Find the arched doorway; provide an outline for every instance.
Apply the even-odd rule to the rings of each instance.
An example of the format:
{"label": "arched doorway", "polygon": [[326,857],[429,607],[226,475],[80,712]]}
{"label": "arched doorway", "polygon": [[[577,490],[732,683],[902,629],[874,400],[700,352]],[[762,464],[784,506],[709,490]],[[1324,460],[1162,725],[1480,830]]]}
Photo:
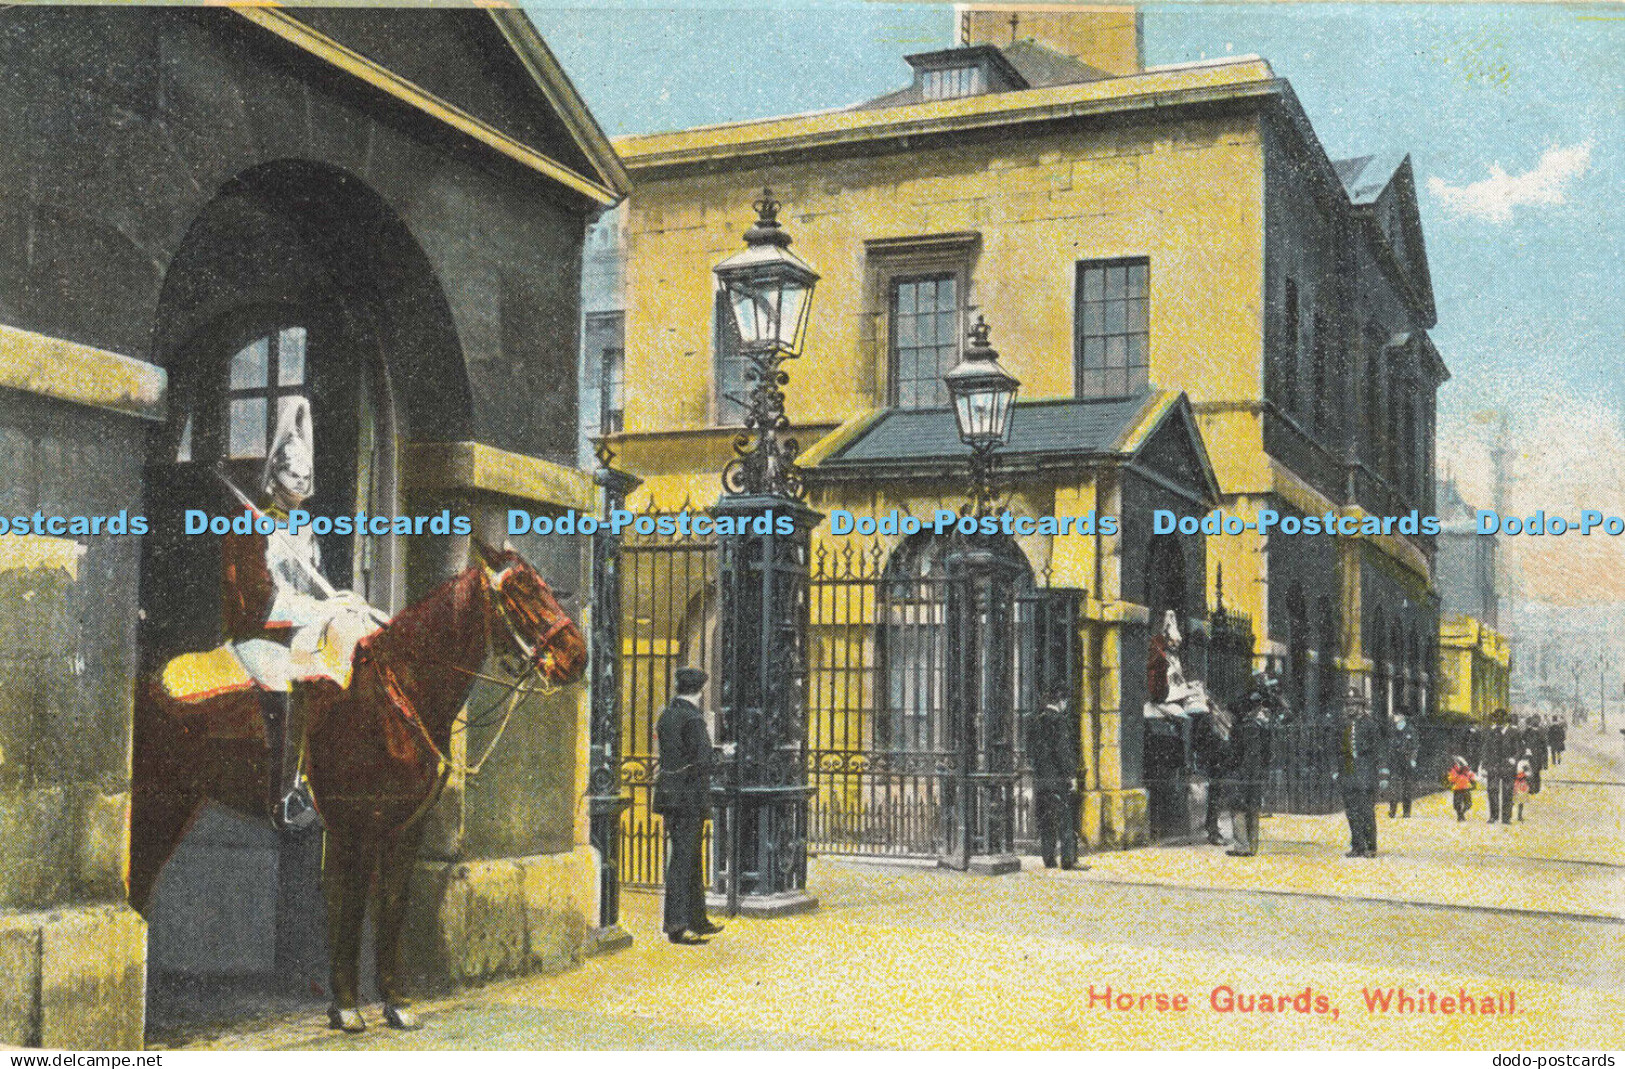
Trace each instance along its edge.
{"label": "arched doorway", "polygon": [[[317,458],[312,514],[394,515],[400,502],[398,441],[410,435],[459,437],[468,431],[468,387],[445,299],[421,249],[389,207],[358,178],[329,168],[291,161],[255,168],[226,185],[198,214],[165,272],[153,350],[171,377],[169,420],[152,434],[144,477],[147,514],[154,528],[143,544],[140,647],[144,669],[154,670],[175,654],[220,643],[219,537],[184,533],[185,509],[230,516],[241,509],[221,476],[256,498],[279,409],[302,397],[312,406]],[[216,1011],[230,995],[304,994],[325,983],[324,915],[319,886],[320,833],[278,837],[264,820],[206,809],[164,872],[149,910],[149,1010],[161,1028],[166,1008],[183,1014],[203,1001]],[[320,538],[325,571],[335,586],[355,588],[384,610],[401,608],[406,593],[405,548],[389,535]]]}

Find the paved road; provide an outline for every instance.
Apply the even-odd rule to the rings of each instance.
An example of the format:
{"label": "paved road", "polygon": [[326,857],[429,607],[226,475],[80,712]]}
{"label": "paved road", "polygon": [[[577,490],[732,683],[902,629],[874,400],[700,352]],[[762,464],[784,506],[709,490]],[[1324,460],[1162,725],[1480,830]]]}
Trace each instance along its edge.
{"label": "paved road", "polygon": [[[1443,795],[1421,801],[1411,821],[1380,819],[1381,858],[1344,859],[1342,817],[1279,817],[1264,822],[1265,852],[1257,859],[1232,859],[1211,848],[1169,848],[1098,856],[1089,872],[1028,871],[993,879],[912,867],[815,860],[809,880],[823,904],[815,915],[772,921],[738,920],[708,946],[678,949],[657,938],[658,899],[630,894],[625,919],[638,942],[565,974],[500,984],[425,1006],[429,1029],[406,1036],[376,1030],[357,1041],[330,1034],[309,1016],[192,1037],[203,1046],[300,1048],[1017,1047],[1620,1048],[1625,1038],[1625,787],[1619,755],[1581,734],[1522,825],[1487,826],[1481,798],[1473,822],[1456,824]],[[1366,997],[1399,989],[1411,997],[1492,999],[1505,1015],[1367,1012]],[[1284,1011],[1259,1011],[1263,994],[1286,997]],[[1115,1004],[1130,993],[1133,1009],[1107,1008],[1106,988]],[[1223,1008],[1246,997],[1252,1011]]]}

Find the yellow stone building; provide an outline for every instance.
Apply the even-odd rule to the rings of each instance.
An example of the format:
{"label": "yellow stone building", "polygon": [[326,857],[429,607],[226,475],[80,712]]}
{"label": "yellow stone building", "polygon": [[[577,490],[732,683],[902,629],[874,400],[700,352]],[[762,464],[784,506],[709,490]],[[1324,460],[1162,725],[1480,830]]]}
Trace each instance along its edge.
{"label": "yellow stone building", "polygon": [[1439,652],[1439,714],[1444,717],[1487,724],[1496,710],[1510,708],[1510,680],[1511,648],[1508,639],[1487,625],[1469,616],[1449,615],[1441,618]]}
{"label": "yellow stone building", "polygon": [[[1130,845],[1147,837],[1145,790],[1153,762],[1141,716],[1148,636],[1167,608],[1201,638],[1218,603],[1252,625],[1256,657],[1278,656],[1304,724],[1324,726],[1348,681],[1371,688],[1386,710],[1428,711],[1438,608],[1430,587],[1431,540],[1410,526],[1431,510],[1434,393],[1448,373],[1425,335],[1435,319],[1409,161],[1329,160],[1288,84],[1257,57],[1147,70],[1138,64],[1137,20],[1115,11],[1095,56],[1090,34],[1034,22],[1008,47],[979,43],[910,57],[911,86],[851,109],[621,139],[615,144],[635,182],[625,217],[624,419],[617,463],[645,478],[649,500],[702,505],[715,500],[741,409],[742,369],[710,268],[736,251],[764,186],[779,200],[796,252],[821,273],[802,357],[788,364],[787,410],[804,447],[813,508],[875,514],[959,506],[965,490],[939,376],[958,360],[968,322],[985,315],[1003,365],[1023,383],[1013,427],[1116,418],[1116,446],[1091,455],[1062,439],[1029,465],[1010,457],[1011,508],[1030,517],[1088,511],[1121,516],[1118,533],[1015,539],[1036,576],[1083,593],[1081,715],[1091,841]],[[1200,516],[1216,503],[1255,530],[1152,544],[1150,493],[1126,503],[1119,487],[1146,472],[1172,511]],[[914,409],[937,411],[865,468],[850,456]],[[1328,732],[1307,726],[1290,740],[1288,759],[1329,771]],[[1336,537],[1256,531],[1270,512],[1301,526],[1332,514]],[[1189,424],[1161,444],[1163,468],[1137,453],[1150,425]],[[1005,17],[965,20],[969,42],[1012,32]],[[888,560],[902,538],[879,538]]]}

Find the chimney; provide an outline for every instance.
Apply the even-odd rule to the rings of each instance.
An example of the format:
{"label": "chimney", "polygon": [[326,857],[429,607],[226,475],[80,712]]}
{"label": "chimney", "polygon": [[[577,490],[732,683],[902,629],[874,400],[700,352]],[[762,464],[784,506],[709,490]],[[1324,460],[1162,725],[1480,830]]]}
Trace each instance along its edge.
{"label": "chimney", "polygon": [[1029,39],[1115,76],[1138,73],[1144,69],[1142,17],[1138,6],[1103,6],[1061,3],[1039,4],[997,3],[960,6],[960,36],[962,45],[990,44],[1004,49],[1016,41]]}

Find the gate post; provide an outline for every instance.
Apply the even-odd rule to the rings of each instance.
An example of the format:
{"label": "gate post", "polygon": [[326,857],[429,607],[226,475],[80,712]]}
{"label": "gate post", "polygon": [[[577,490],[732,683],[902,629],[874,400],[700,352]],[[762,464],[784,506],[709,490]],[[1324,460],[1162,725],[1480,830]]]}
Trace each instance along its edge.
{"label": "gate post", "polygon": [[973,536],[958,542],[946,557],[949,591],[948,617],[950,657],[947,685],[958,763],[953,835],[954,866],[992,876],[1020,870],[1020,861],[1014,852],[1016,765],[1016,731],[1011,674],[1015,566]]}
{"label": "gate post", "polygon": [[796,500],[774,494],[729,494],[712,509],[721,530],[726,525],[745,533],[720,535],[719,590],[720,654],[718,742],[736,748],[725,784],[713,789],[722,818],[713,823],[714,890],[730,914],[776,916],[815,910],[818,901],[806,892],[808,782],[806,704],[810,533],[821,517]]}
{"label": "gate post", "polygon": [[[598,945],[603,949],[631,943],[631,936],[619,927],[619,860],[621,815],[631,802],[620,790],[622,709],[620,664],[622,651],[621,549],[619,540],[603,523],[593,535],[590,664],[591,682],[590,757],[587,783],[591,844],[599,853],[600,892]],[[642,480],[609,466],[614,456],[606,442],[600,442],[595,453],[599,463],[593,478],[602,491],[604,521],[613,512],[624,507],[626,497]]]}

